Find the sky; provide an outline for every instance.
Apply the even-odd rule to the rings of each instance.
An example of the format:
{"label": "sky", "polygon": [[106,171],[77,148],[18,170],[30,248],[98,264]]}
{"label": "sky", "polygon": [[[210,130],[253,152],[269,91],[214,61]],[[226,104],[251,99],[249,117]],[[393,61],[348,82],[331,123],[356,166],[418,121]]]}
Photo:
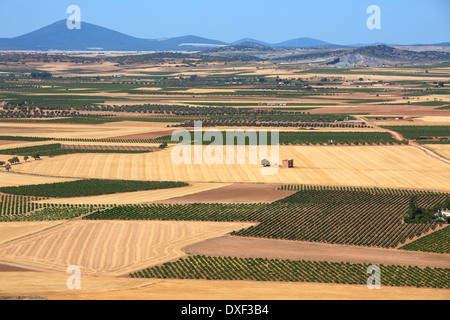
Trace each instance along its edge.
{"label": "sky", "polygon": [[[245,38],[252,38],[271,43],[276,43],[300,37],[309,37],[336,44],[374,43],[401,44],[435,43],[450,42],[450,0],[316,0],[312,1],[292,0],[126,0],[0,0],[0,38],[10,38],[30,32],[62,19],[67,19],[70,15],[66,13],[68,6],[77,4],[80,8],[82,21],[92,23],[140,38],[156,39],[186,35],[194,35],[229,42]],[[377,5],[381,12],[381,29],[371,30],[367,28],[366,22],[370,15],[366,12],[369,5]]]}

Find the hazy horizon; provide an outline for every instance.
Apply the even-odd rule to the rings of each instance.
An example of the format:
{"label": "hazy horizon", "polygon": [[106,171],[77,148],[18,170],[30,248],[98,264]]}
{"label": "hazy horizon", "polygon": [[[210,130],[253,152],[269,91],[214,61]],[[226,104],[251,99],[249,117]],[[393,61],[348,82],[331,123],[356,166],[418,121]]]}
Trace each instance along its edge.
{"label": "hazy horizon", "polygon": [[[192,0],[188,2],[179,0],[159,2],[155,1],[111,2],[100,0],[94,2],[85,0],[75,1],[61,0],[23,1],[0,0],[0,38],[11,38],[31,32],[68,17],[66,10],[68,6],[74,4],[80,7],[82,21],[97,25],[139,38],[155,39],[191,35],[229,42],[250,38],[270,43],[276,43],[300,37],[309,37],[335,44],[352,44],[361,43],[368,44],[380,42],[390,44],[429,44],[449,41],[448,34],[450,27],[450,1],[444,0],[421,1],[417,0],[408,1],[402,0],[393,2],[388,0],[370,1],[349,0],[344,3],[327,0],[321,0],[314,3],[291,0],[284,0],[276,2],[267,0],[249,0],[242,3],[235,0],[217,3],[203,0]],[[370,15],[366,13],[367,7],[373,4],[378,5],[381,10],[381,30],[369,30],[366,26],[366,21]]]}

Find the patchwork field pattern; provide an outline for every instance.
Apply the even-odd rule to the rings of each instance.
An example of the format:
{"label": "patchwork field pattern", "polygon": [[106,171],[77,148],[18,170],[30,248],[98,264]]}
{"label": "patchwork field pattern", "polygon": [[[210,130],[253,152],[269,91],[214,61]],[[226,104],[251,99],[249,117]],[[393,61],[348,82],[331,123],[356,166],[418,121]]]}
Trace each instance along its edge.
{"label": "patchwork field pattern", "polygon": [[[280,159],[295,159],[295,168],[287,170],[282,169],[275,175],[261,175],[260,164],[228,164],[224,165],[218,164],[207,165],[195,164],[173,164],[171,156],[171,149],[149,154],[86,154],[66,155],[40,161],[25,163],[14,167],[14,171],[35,174],[66,177],[109,179],[203,182],[279,183],[309,184],[320,185],[331,185],[403,188],[420,188],[434,190],[450,191],[450,174],[449,165],[442,161],[432,158],[422,151],[412,146],[355,146],[351,147],[339,146],[280,146]],[[248,156],[248,149],[244,148],[235,155],[235,163],[240,159],[245,163]]]}
{"label": "patchwork field pattern", "polygon": [[[121,222],[109,221],[105,222],[87,221],[71,221],[56,225],[41,232],[30,234],[2,245],[0,249],[0,260],[39,268],[64,272],[69,265],[77,265],[82,269],[84,274],[111,275],[118,276],[152,265],[159,264],[185,255],[180,248],[199,241],[224,235],[232,231],[251,226],[247,223],[214,223],[206,222],[202,223],[182,222]],[[8,227],[8,223],[2,223],[1,227]]]}

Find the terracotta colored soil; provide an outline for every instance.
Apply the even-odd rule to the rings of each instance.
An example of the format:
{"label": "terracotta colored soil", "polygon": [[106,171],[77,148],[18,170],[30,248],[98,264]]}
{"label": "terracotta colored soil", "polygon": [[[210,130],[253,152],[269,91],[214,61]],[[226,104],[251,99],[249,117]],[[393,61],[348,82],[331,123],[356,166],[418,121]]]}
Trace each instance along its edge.
{"label": "terracotta colored soil", "polygon": [[0,263],[0,273],[3,272],[23,272],[30,271],[30,270],[19,266],[7,264],[4,264]]}
{"label": "terracotta colored soil", "polygon": [[250,238],[229,236],[224,236],[199,243],[183,248],[186,253],[196,255],[224,256],[278,259],[309,260],[335,262],[365,263],[376,264],[399,265],[407,265],[450,268],[450,259],[448,255],[444,254],[440,254],[404,251],[392,249],[387,249],[340,245],[334,245],[319,243],[312,243],[296,241]]}
{"label": "terracotta colored soil", "polygon": [[0,140],[0,146],[3,145],[14,144],[23,143],[27,141],[16,141],[4,140]]}
{"label": "terracotta colored soil", "polygon": [[233,184],[220,188],[201,192],[194,194],[184,196],[161,201],[159,203],[181,204],[196,203],[270,203],[284,198],[296,192],[294,191],[280,191],[276,190],[277,185],[257,184]]}
{"label": "terracotta colored soil", "polygon": [[133,140],[147,140],[156,139],[165,136],[172,135],[173,130],[164,130],[166,131],[148,132],[150,133],[137,134],[121,136],[109,137],[109,139],[123,139],[128,140],[126,139]]}

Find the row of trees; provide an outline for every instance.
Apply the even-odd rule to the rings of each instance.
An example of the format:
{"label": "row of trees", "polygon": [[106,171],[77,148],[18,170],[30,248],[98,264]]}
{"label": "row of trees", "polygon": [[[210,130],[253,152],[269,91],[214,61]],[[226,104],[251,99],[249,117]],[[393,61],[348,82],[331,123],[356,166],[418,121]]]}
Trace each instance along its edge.
{"label": "row of trees", "polygon": [[[0,161],[0,166],[4,166],[7,171],[11,170],[11,165],[13,165],[21,162],[19,158],[16,155],[15,157],[8,159],[8,162],[2,161]],[[33,157],[36,160],[40,159],[40,157],[39,153],[34,153],[34,154],[30,156]],[[24,156],[23,159],[24,161],[28,161],[30,158],[31,157],[27,155],[28,156]]]}

